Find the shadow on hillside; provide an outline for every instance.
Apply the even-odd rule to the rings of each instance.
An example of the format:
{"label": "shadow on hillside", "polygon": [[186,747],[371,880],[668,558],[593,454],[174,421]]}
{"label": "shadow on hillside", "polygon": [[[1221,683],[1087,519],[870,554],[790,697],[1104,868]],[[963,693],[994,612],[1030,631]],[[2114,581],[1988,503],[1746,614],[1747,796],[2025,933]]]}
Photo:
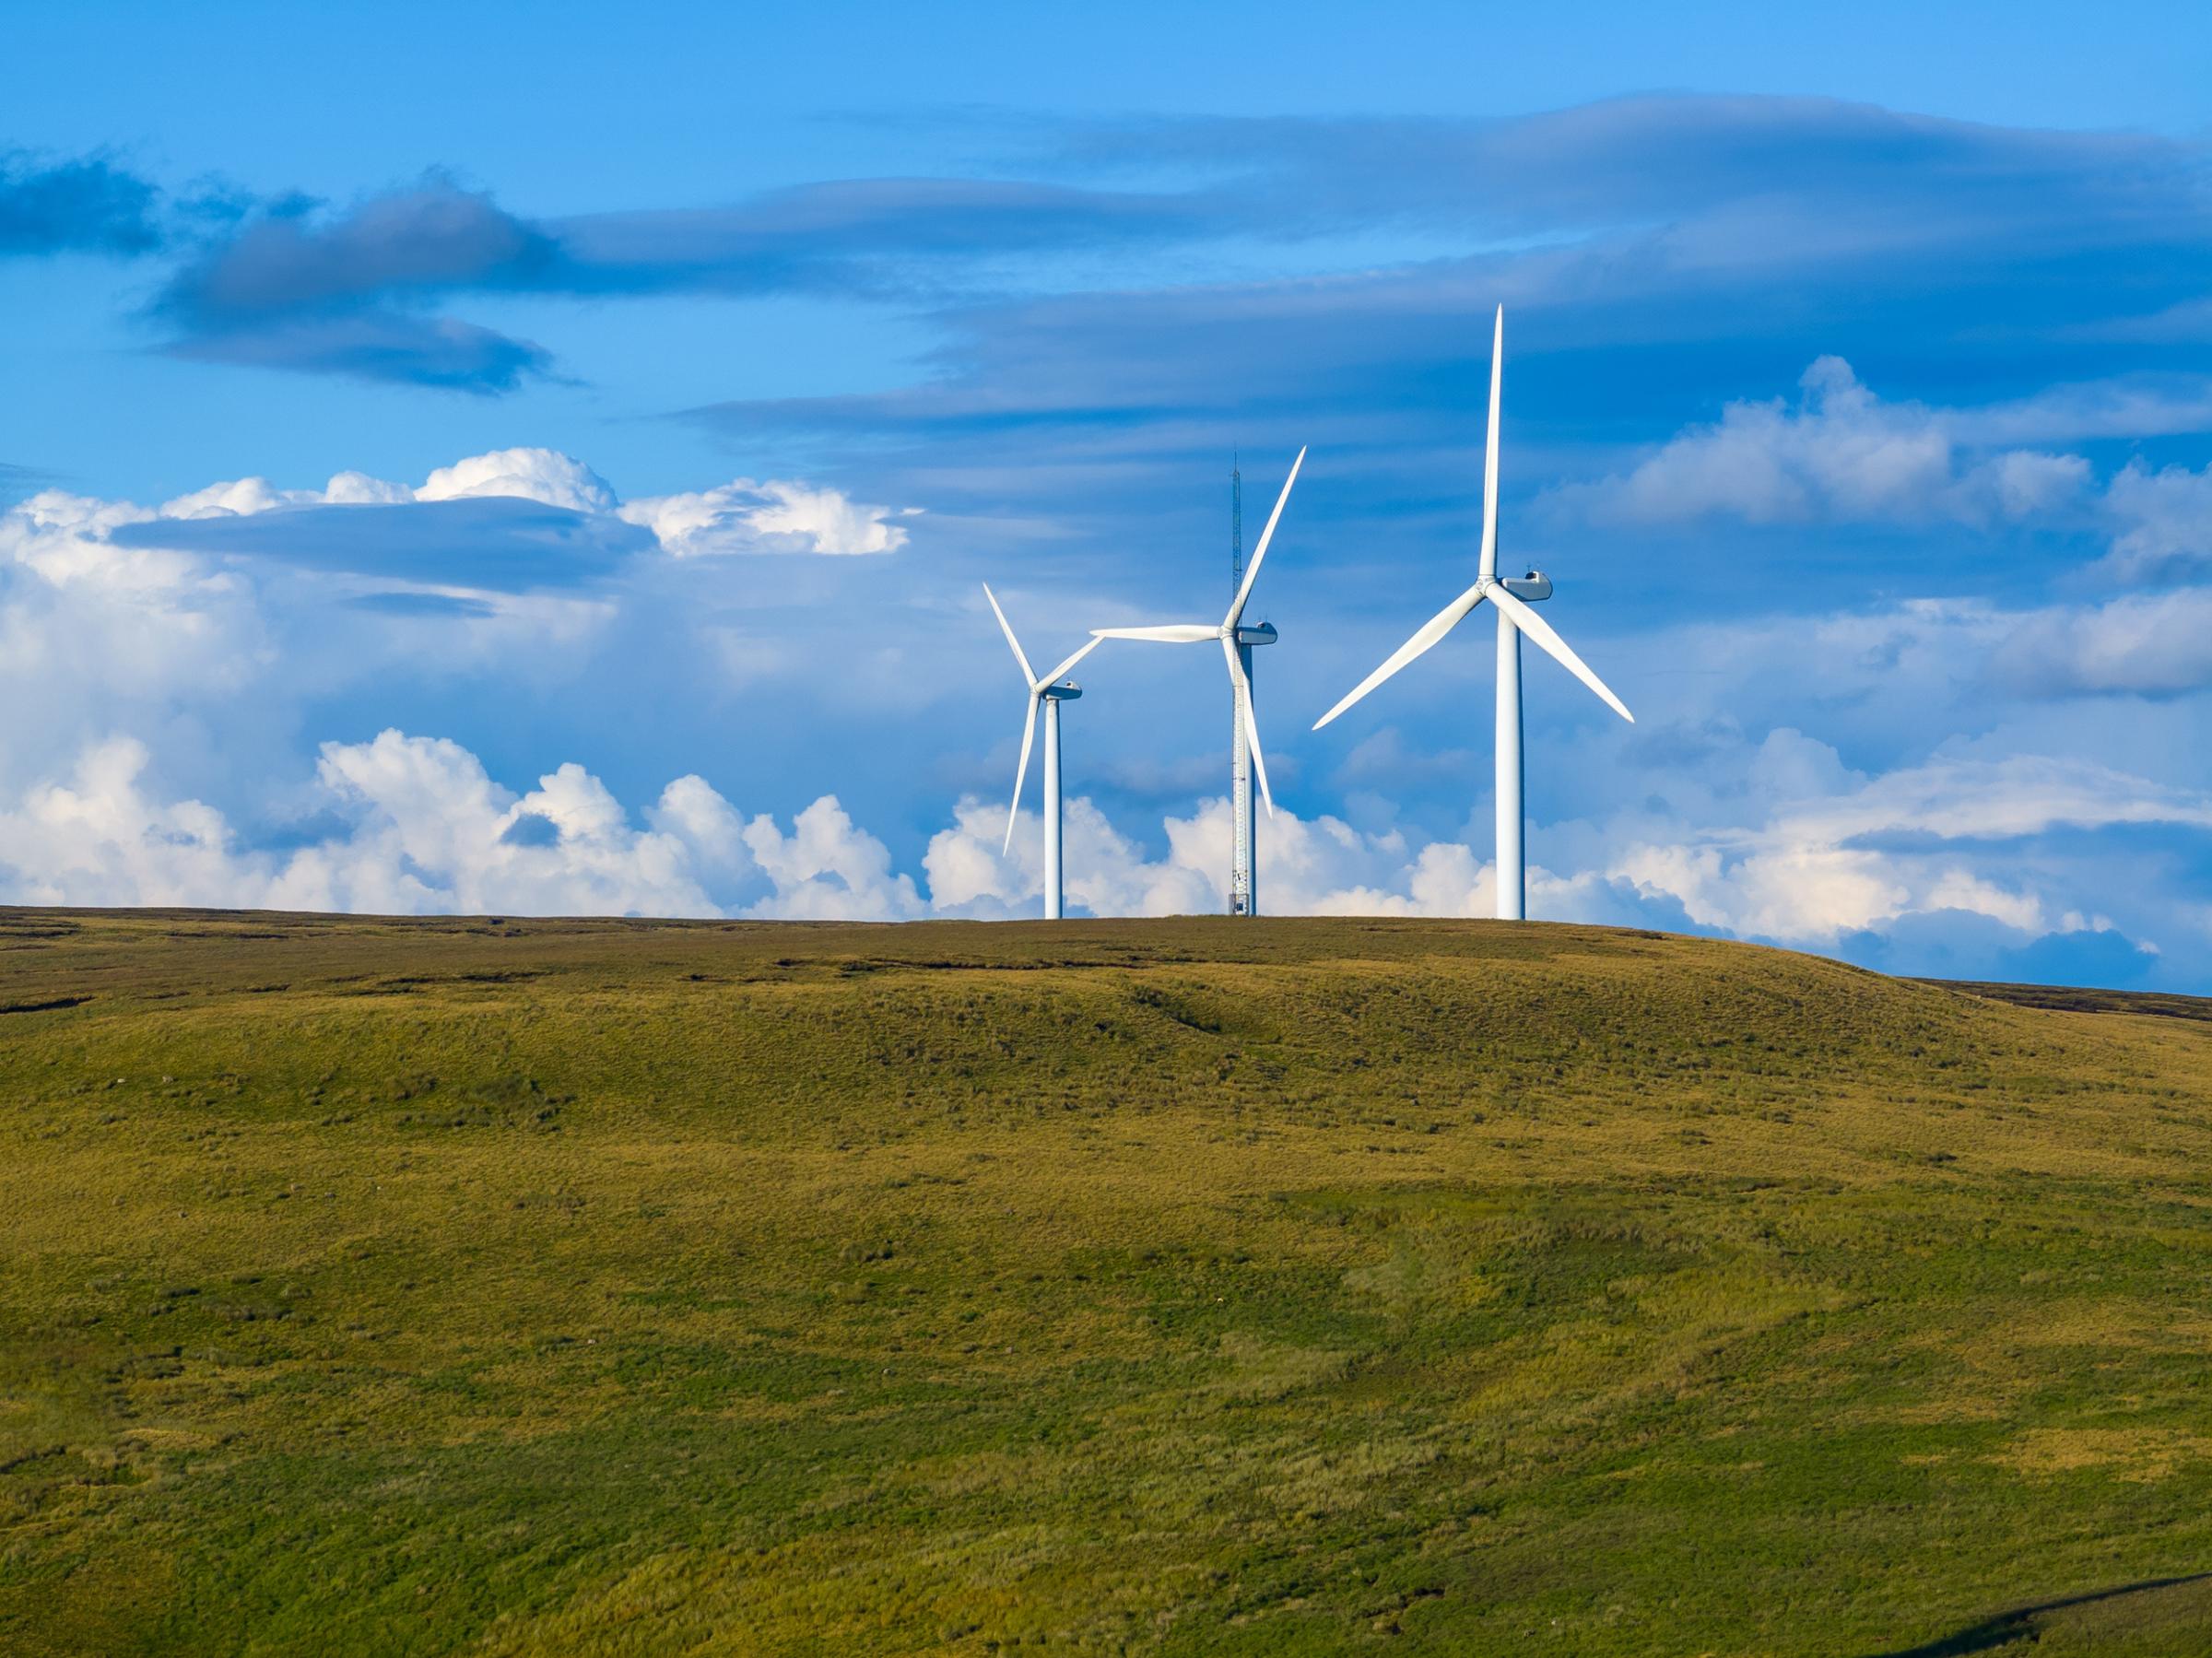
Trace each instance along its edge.
{"label": "shadow on hillside", "polygon": [[2212,998],[2161,992],[2143,992],[2079,987],[1933,979],[1920,979],[1915,982],[1981,997],[2036,1008],[2090,1013],[2130,1013],[2212,1023]]}
{"label": "shadow on hillside", "polygon": [[1961,1658],[1990,1651],[2018,1640],[2035,1640],[2040,1634],[2038,1621],[2047,1615],[2212,1580],[2212,1571],[2149,1580],[2011,1609],[1960,1630],[1924,1644],[1878,1654],[1876,1658]]}

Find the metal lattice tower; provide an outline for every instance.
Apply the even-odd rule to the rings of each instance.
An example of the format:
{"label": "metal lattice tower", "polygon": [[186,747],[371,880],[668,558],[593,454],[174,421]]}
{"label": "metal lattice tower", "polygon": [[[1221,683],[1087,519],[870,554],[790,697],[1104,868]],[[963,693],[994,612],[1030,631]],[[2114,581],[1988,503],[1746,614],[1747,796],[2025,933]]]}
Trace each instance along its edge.
{"label": "metal lattice tower", "polygon": [[[1231,735],[1232,777],[1232,864],[1230,891],[1230,912],[1233,915],[1251,915],[1253,899],[1253,829],[1252,770],[1240,701],[1241,693],[1232,684]],[[1232,453],[1231,492],[1231,598],[1241,589],[1243,572],[1241,533],[1240,458]]]}

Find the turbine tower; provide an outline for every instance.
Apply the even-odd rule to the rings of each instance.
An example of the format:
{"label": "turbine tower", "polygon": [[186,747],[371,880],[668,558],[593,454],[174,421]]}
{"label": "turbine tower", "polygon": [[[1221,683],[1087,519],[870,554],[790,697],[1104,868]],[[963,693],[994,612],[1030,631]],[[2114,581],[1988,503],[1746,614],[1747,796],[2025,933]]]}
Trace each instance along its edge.
{"label": "turbine tower", "polygon": [[1488,599],[1497,612],[1495,797],[1497,916],[1507,921],[1524,919],[1525,878],[1521,658],[1520,641],[1525,633],[1623,718],[1634,723],[1629,709],[1530,606],[1552,595],[1552,583],[1533,569],[1524,579],[1500,579],[1497,574],[1498,488],[1502,355],[1502,306],[1495,323],[1485,467],[1483,523],[1477,581],[1419,629],[1388,659],[1314,723],[1315,731],[1329,723],[1365,695],[1438,642],[1478,605]]}
{"label": "turbine tower", "polygon": [[1256,816],[1246,774],[1247,758],[1270,817],[1274,810],[1256,724],[1253,698],[1252,653],[1255,648],[1275,642],[1279,635],[1271,624],[1245,627],[1241,618],[1307,451],[1300,448],[1225,616],[1219,624],[1176,624],[1093,630],[1094,641],[1111,638],[1174,643],[1221,642],[1236,710],[1231,751],[1233,834],[1235,842],[1231,881],[1231,913],[1256,914]]}
{"label": "turbine tower", "polygon": [[1019,667],[1026,687],[1025,726],[1004,850],[1009,853],[1041,702],[1045,710],[1045,747],[1043,762],[1044,880],[1044,915],[1050,921],[1062,917],[1062,848],[1060,703],[1081,697],[1080,687],[1062,677],[1100,642],[1095,637],[1042,677],[1037,676],[987,582],[982,587]]}
{"label": "turbine tower", "polygon": [[[1243,735],[1241,693],[1231,684],[1232,714],[1230,737],[1232,853],[1229,906],[1231,916],[1253,914],[1254,882],[1253,852],[1255,823],[1250,750]],[[1241,457],[1232,452],[1231,495],[1231,595],[1241,589],[1244,565],[1241,529]]]}

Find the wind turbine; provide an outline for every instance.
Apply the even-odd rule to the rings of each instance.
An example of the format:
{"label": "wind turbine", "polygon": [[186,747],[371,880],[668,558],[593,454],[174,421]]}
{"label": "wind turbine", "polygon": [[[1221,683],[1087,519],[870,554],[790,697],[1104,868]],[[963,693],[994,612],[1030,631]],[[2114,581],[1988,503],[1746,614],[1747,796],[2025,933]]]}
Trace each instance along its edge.
{"label": "wind turbine", "polygon": [[1479,604],[1488,599],[1497,612],[1496,727],[1495,758],[1497,916],[1507,921],[1524,919],[1525,876],[1520,640],[1525,633],[1631,724],[1630,711],[1529,606],[1551,596],[1552,583],[1533,569],[1524,579],[1497,577],[1498,487],[1502,354],[1502,306],[1495,323],[1485,466],[1483,525],[1477,581],[1419,629],[1405,644],[1314,723],[1319,730],[1440,641]]}
{"label": "wind turbine", "polygon": [[982,587],[1019,667],[1027,688],[1024,734],[1004,850],[1009,853],[1041,702],[1045,708],[1045,741],[1042,782],[1045,862],[1044,883],[1045,919],[1056,920],[1062,917],[1062,817],[1061,807],[1060,703],[1081,697],[1080,687],[1062,677],[1101,642],[1095,637],[1041,677],[1037,676],[987,582]]}
{"label": "wind turbine", "polygon": [[1232,737],[1232,801],[1237,816],[1231,884],[1233,904],[1241,896],[1245,914],[1256,913],[1256,817],[1251,790],[1244,782],[1247,757],[1271,818],[1274,812],[1254,713],[1252,651],[1277,641],[1278,634],[1271,624],[1247,629],[1240,620],[1307,451],[1300,448],[1227,613],[1219,624],[1176,624],[1093,630],[1094,642],[1110,638],[1183,644],[1218,640],[1225,658],[1238,715]]}

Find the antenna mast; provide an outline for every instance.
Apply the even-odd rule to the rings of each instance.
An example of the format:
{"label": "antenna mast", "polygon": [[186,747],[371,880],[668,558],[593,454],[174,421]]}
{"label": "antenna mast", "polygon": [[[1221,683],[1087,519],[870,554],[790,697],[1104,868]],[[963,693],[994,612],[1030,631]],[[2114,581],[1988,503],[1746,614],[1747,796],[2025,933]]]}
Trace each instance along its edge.
{"label": "antenna mast", "polygon": [[[1253,904],[1253,848],[1252,776],[1239,691],[1232,682],[1232,862],[1229,911],[1233,915],[1251,915]],[[1241,590],[1243,576],[1240,457],[1232,451],[1231,494],[1231,596]]]}

